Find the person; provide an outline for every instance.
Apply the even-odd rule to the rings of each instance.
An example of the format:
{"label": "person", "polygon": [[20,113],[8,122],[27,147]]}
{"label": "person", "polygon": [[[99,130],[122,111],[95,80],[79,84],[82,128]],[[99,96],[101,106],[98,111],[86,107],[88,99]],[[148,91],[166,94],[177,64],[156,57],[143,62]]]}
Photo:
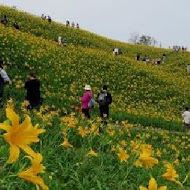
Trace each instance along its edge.
{"label": "person", "polygon": [[5,27],[8,23],[8,20],[6,15],[4,15],[1,20],[1,23],[5,25]]}
{"label": "person", "polygon": [[52,21],[51,17],[49,15],[47,19],[50,24]]}
{"label": "person", "polygon": [[119,55],[119,49],[118,48],[114,48],[113,51],[113,55]]}
{"label": "person", "polygon": [[29,107],[27,108],[31,109],[35,108],[36,106],[36,108],[40,105],[41,101],[40,94],[40,82],[37,78],[35,74],[31,73],[29,76],[29,78],[25,83],[25,87],[24,87],[27,92],[27,94],[26,98],[29,102]]}
{"label": "person", "polygon": [[42,14],[41,17],[42,20],[45,20],[46,18],[44,14]]}
{"label": "person", "polygon": [[66,27],[69,27],[70,25],[70,23],[68,19],[66,22]]}
{"label": "person", "polygon": [[58,36],[58,44],[61,45],[62,43],[62,37],[60,36]]}
{"label": "person", "polygon": [[185,111],[182,115],[183,116],[184,130],[186,132],[188,132],[190,129],[190,114],[188,106],[187,108],[186,106]]}
{"label": "person", "polygon": [[93,97],[91,92],[91,88],[90,85],[85,85],[84,90],[85,90],[85,94],[84,92],[83,97],[80,97],[79,100],[81,101],[82,105],[82,112],[86,118],[90,118],[90,110],[89,103]]}
{"label": "person", "polygon": [[97,100],[96,100],[99,105],[100,115],[101,118],[109,118],[109,106],[112,102],[112,97],[110,93],[108,92],[107,85],[103,85],[103,87],[101,91],[97,96]]}
{"label": "person", "polygon": [[71,24],[71,25],[74,29],[75,25],[74,20]]}
{"label": "person", "polygon": [[140,53],[137,53],[136,58],[137,61],[140,61]]}
{"label": "person", "polygon": [[4,69],[3,68],[3,62],[4,61],[0,60],[0,102],[1,106],[0,104],[1,108],[3,105],[3,100],[4,88],[5,84],[9,83],[10,81],[10,79],[8,75]]}
{"label": "person", "polygon": [[63,39],[63,46],[67,46],[68,44],[67,39]]}
{"label": "person", "polygon": [[19,30],[20,27],[19,26],[17,22],[16,21],[13,25],[14,28]]}
{"label": "person", "polygon": [[77,23],[76,26],[77,29],[81,28],[79,27],[79,23]]}
{"label": "person", "polygon": [[187,65],[186,70],[187,70],[187,74],[190,75],[190,65]]}
{"label": "person", "polygon": [[166,59],[166,53],[163,53],[162,58],[162,59],[163,64]]}

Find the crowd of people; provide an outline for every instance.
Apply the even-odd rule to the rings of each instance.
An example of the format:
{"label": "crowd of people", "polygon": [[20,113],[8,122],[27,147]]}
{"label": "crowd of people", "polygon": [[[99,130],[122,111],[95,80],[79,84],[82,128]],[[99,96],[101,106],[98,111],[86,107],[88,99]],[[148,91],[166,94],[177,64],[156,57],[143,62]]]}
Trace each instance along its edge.
{"label": "crowd of people", "polygon": [[68,20],[66,21],[66,25],[67,27],[71,27],[75,28],[75,26],[78,30],[80,28],[79,23],[74,24],[76,23],[74,21],[70,23],[70,21]]}
{"label": "crowd of people", "polygon": [[157,65],[163,64],[167,58],[166,54],[164,53],[163,53],[161,58],[156,58],[151,60],[151,59],[146,56],[145,57],[141,57],[141,53],[137,53],[135,57],[135,60],[138,61],[143,61],[145,63],[151,63]]}
{"label": "crowd of people", "polygon": [[50,16],[49,15],[47,16],[44,14],[42,14],[41,17],[42,20],[47,20],[50,24],[52,21],[52,20]]}
{"label": "crowd of people", "polygon": [[181,46],[173,46],[173,50],[177,52],[178,52],[182,51],[183,52],[187,51],[187,47]]}
{"label": "crowd of people", "polygon": [[[1,18],[1,23],[5,26],[9,26],[11,23],[10,24],[6,15],[2,15],[4,16]],[[11,25],[16,29],[20,29],[20,27],[18,23],[16,22],[15,22]]]}

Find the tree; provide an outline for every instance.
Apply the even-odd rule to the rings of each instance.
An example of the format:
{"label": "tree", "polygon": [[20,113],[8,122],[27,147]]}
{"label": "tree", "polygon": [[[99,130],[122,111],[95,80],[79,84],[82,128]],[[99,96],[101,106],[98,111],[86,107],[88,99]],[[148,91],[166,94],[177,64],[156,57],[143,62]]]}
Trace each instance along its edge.
{"label": "tree", "polygon": [[130,34],[130,37],[128,41],[131,43],[134,43],[135,44],[139,42],[139,34],[134,32]]}
{"label": "tree", "polygon": [[143,45],[152,45],[152,37],[144,35],[142,35],[139,40],[139,43]]}

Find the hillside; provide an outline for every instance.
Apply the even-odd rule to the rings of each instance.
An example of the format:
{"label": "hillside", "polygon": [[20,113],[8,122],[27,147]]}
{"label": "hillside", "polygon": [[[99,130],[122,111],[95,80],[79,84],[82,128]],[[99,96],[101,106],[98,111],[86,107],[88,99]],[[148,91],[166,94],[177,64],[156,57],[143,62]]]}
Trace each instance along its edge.
{"label": "hillside", "polygon": [[[83,30],[68,28],[61,24],[53,22],[51,24],[35,16],[5,7],[0,6],[1,15],[7,14],[10,27],[5,27],[0,24],[0,56],[6,63],[6,69],[13,83],[6,88],[7,100],[12,98],[14,106],[10,105],[22,118],[26,110],[24,106],[25,94],[23,87],[29,72],[35,72],[42,83],[41,89],[44,100],[41,110],[27,113],[31,117],[32,123],[38,123],[40,127],[46,129],[45,133],[41,135],[41,142],[32,147],[43,155],[46,172],[42,174],[50,189],[138,189],[139,185],[147,185],[151,173],[161,184],[165,184],[170,189],[182,189],[177,183],[164,180],[161,176],[164,172],[164,162],[170,162],[175,166],[179,176],[178,181],[184,182],[184,188],[188,189],[190,185],[190,179],[184,180],[190,170],[189,166],[190,158],[189,135],[182,133],[177,133],[182,131],[181,116],[184,104],[189,105],[190,93],[189,87],[190,83],[189,78],[186,74],[185,67],[189,62],[190,56],[189,52],[177,53],[170,50],[122,43],[99,36]],[[85,121],[78,112],[73,116],[74,106],[79,105],[78,97],[82,96],[84,84],[91,84],[95,97],[103,84],[108,84],[113,97],[113,103],[111,107],[111,117],[107,128],[100,123],[98,116],[98,105],[93,111],[93,121]],[[0,158],[1,162],[0,169],[0,189],[32,189],[33,185],[24,182],[15,176],[17,172],[29,165],[22,152],[19,161],[10,166],[6,164],[9,152],[8,146],[2,138],[0,138],[1,149]],[[158,164],[151,169],[140,168],[133,165],[139,156],[140,152],[145,149],[151,150],[152,155],[159,160]],[[138,51],[152,59],[161,57],[164,52],[168,55],[166,61],[162,66],[148,65],[134,60],[134,56]],[[129,154],[128,162],[121,162],[117,157],[122,149]],[[59,46],[56,41],[59,35],[67,39],[70,44],[66,47]],[[123,55],[114,57],[111,50],[115,47],[123,48]],[[60,145],[65,137],[74,147],[61,147]],[[21,27],[21,30],[15,30],[10,25],[16,19]],[[5,109],[0,109],[0,122],[6,121]],[[95,157],[89,158],[86,154],[91,149],[98,153]],[[84,130],[82,136],[81,125]]]}

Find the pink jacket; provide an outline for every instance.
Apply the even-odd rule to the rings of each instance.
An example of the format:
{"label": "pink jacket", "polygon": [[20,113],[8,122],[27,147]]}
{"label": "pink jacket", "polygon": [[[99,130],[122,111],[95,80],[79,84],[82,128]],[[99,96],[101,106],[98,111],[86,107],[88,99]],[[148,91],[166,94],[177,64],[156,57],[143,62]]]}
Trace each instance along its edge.
{"label": "pink jacket", "polygon": [[89,103],[92,97],[91,91],[86,91],[83,96],[83,97],[80,98],[80,100],[82,104],[82,109],[88,109],[89,107],[88,108],[88,103]]}

